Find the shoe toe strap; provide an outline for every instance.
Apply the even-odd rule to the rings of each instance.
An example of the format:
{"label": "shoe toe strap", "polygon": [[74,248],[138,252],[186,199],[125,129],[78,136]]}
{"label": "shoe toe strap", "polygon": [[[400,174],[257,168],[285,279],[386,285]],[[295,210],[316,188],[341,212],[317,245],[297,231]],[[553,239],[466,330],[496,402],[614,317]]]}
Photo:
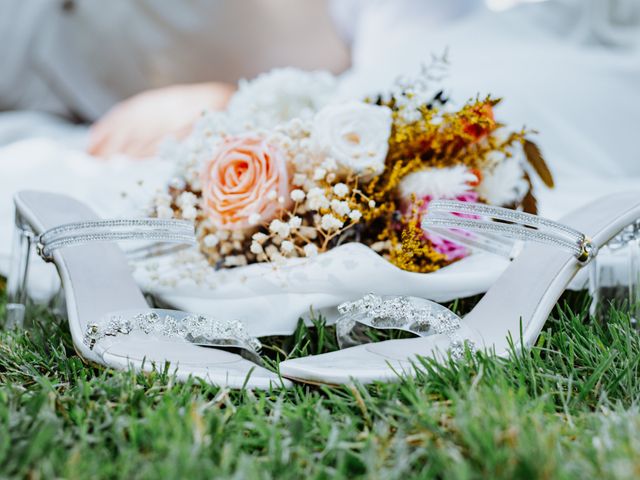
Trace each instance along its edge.
{"label": "shoe toe strap", "polygon": [[340,349],[371,342],[366,333],[366,327],[383,330],[399,330],[408,332],[420,337],[445,334],[451,339],[450,352],[452,357],[460,357],[464,353],[465,345],[473,349],[473,343],[469,341],[463,341],[459,334],[462,324],[461,318],[449,309],[432,301],[416,297],[398,296],[378,296],[371,293],[358,300],[341,304],[338,308],[341,315],[336,324],[336,332]]}
{"label": "shoe toe strap", "polygon": [[238,349],[241,355],[258,364],[262,364],[260,356],[261,342],[249,334],[241,320],[223,320],[204,315],[189,314],[185,312],[165,309],[146,309],[111,312],[97,322],[87,325],[83,341],[91,351],[107,339],[124,335],[136,334],[154,337],[164,341],[186,342],[201,346]]}

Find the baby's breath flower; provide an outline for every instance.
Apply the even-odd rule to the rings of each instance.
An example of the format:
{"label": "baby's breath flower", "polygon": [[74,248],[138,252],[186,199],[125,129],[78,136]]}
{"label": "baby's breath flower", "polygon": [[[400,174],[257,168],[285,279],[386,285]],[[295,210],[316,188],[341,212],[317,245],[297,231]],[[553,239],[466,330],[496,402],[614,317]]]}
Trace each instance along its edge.
{"label": "baby's breath flower", "polygon": [[191,192],[182,192],[178,197],[176,201],[177,205],[181,208],[184,209],[188,207],[192,207],[196,205],[198,200],[196,195]]}
{"label": "baby's breath flower", "polygon": [[182,208],[181,215],[183,219],[188,220],[195,220],[195,219],[197,215],[197,211],[195,207],[191,206],[186,206]]}
{"label": "baby's breath flower", "polygon": [[311,258],[311,257],[315,257],[318,253],[318,249],[316,245],[314,244],[308,244],[303,247],[303,250],[305,254],[305,256]]}
{"label": "baby's breath flower", "polygon": [[278,249],[275,245],[269,245],[265,248],[265,252],[269,259],[273,259],[275,255],[280,255]]}
{"label": "baby's breath flower", "polygon": [[203,239],[204,246],[210,248],[217,246],[219,242],[219,238],[214,234],[208,234]]}
{"label": "baby's breath flower", "polygon": [[263,248],[261,244],[254,240],[251,244],[250,247],[250,251],[255,254],[257,255],[262,253],[264,252]]}
{"label": "baby's breath flower", "polygon": [[341,216],[347,215],[350,211],[351,210],[349,206],[348,202],[335,199],[331,200],[331,207],[333,211],[337,214]]}
{"label": "baby's breath flower", "polygon": [[318,168],[314,170],[313,179],[317,181],[320,180],[324,179],[325,175],[326,177],[327,171],[323,168]]}
{"label": "baby's breath flower", "polygon": [[247,258],[243,255],[229,255],[224,258],[224,263],[226,267],[231,267],[242,266],[247,265]]}
{"label": "baby's breath flower", "polygon": [[294,202],[298,202],[304,200],[305,196],[305,192],[300,189],[293,189],[290,194],[291,198]]}
{"label": "baby's breath flower", "polygon": [[272,238],[271,239],[271,244],[275,245],[279,247],[283,240],[282,236],[276,235]]}
{"label": "baby's breath flower", "polygon": [[309,226],[301,226],[299,230],[301,235],[302,235],[306,238],[312,240],[316,239],[318,235],[318,233],[315,227]]}
{"label": "baby's breath flower", "polygon": [[300,227],[302,222],[302,220],[301,218],[297,216],[294,216],[290,218],[289,222],[288,222],[291,229],[296,229]]}
{"label": "baby's breath flower", "polygon": [[371,208],[375,208],[376,204],[377,203],[373,200],[369,200],[368,205]]}
{"label": "baby's breath flower", "polygon": [[302,173],[297,173],[293,175],[292,184],[296,186],[300,186],[304,185],[307,179],[306,175]]}
{"label": "baby's breath flower", "polygon": [[283,238],[289,236],[290,232],[290,228],[288,224],[277,219],[275,219],[270,223],[269,227],[269,231]]}
{"label": "baby's breath flower", "polygon": [[326,198],[324,190],[318,187],[314,187],[308,192],[307,197],[307,206],[312,210],[319,210],[322,208],[328,208],[330,204],[328,199]]}
{"label": "baby's breath flower", "polygon": [[294,245],[291,241],[287,240],[286,240],[282,242],[281,247],[281,251],[285,254],[289,254],[293,252],[294,250]]}
{"label": "baby's breath flower", "polygon": [[161,219],[168,219],[173,218],[174,213],[172,209],[168,206],[166,205],[159,205],[157,208],[157,217]]}
{"label": "baby's breath flower", "polygon": [[355,222],[359,221],[362,216],[362,213],[358,210],[352,210],[349,214],[349,218]]}
{"label": "baby's breath flower", "polygon": [[338,219],[331,214],[326,214],[322,216],[321,222],[321,226],[323,229],[328,231],[337,230],[343,226],[343,222]]}
{"label": "baby's breath flower", "polygon": [[327,156],[323,162],[322,163],[322,167],[326,169],[328,171],[333,171],[337,169],[338,168],[336,160],[333,157]]}
{"label": "baby's breath flower", "polygon": [[388,249],[391,247],[390,242],[386,241],[380,241],[373,243],[371,246],[372,250],[377,251],[375,252],[380,252],[384,250]]}
{"label": "baby's breath flower", "polygon": [[259,243],[264,243],[268,238],[269,237],[265,234],[261,232],[258,232],[254,234],[253,233],[252,238],[253,240]]}
{"label": "baby's breath flower", "polygon": [[180,177],[173,177],[169,182],[169,187],[174,189],[181,190],[185,189],[186,187],[186,183],[184,179]]}
{"label": "baby's breath flower", "polygon": [[347,185],[343,183],[339,183],[335,185],[334,184],[333,190],[334,194],[339,198],[343,198],[349,193],[349,189]]}

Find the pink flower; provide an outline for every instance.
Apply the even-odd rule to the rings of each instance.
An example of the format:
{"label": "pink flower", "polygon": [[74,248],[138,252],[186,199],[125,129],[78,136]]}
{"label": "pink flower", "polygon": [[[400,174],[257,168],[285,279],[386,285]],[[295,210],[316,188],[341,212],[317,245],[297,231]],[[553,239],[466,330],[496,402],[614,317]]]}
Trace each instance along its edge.
{"label": "pink flower", "polygon": [[[425,238],[429,240],[436,251],[445,255],[449,261],[457,260],[465,257],[469,254],[469,250],[464,246],[449,240],[431,232],[424,232]],[[479,198],[477,192],[469,191],[451,198],[453,199],[465,202],[477,202]],[[434,199],[430,196],[426,196],[421,199],[422,203],[420,208],[419,213],[427,212],[429,203]],[[469,233],[461,230],[456,230],[456,234],[469,235]],[[473,218],[472,216],[461,214],[453,214],[463,217]]]}
{"label": "pink flower", "polygon": [[429,239],[434,249],[438,252],[444,254],[449,261],[457,260],[466,257],[469,253],[467,248],[459,244],[432,233],[425,233],[425,237]]}
{"label": "pink flower", "polygon": [[[435,250],[445,255],[449,261],[457,260],[465,257],[469,254],[469,250],[464,246],[432,233],[425,233],[425,236],[430,240]],[[478,194],[475,192],[467,192],[454,198],[456,201],[470,202],[478,202]],[[460,230],[456,230],[457,233],[464,235],[468,235],[470,233]],[[453,214],[458,216],[472,218],[471,216],[462,214]],[[425,207],[426,209],[431,199],[425,199]]]}
{"label": "pink flower", "polygon": [[247,228],[259,222],[263,223],[273,219],[285,205],[279,199],[286,202],[289,197],[289,183],[287,167],[284,155],[278,148],[257,137],[251,135],[226,139],[212,159],[207,162],[201,174],[203,207],[215,227],[222,229],[235,230]]}

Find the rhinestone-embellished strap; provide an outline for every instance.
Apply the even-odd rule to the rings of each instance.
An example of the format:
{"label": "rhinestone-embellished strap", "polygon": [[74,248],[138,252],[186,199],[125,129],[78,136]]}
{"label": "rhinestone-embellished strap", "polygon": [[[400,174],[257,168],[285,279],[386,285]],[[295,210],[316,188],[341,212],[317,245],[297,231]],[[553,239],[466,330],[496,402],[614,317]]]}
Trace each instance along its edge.
{"label": "rhinestone-embellished strap", "polygon": [[587,263],[596,253],[595,247],[584,234],[566,225],[538,216],[514,210],[482,204],[449,200],[437,200],[430,203],[428,211],[422,222],[422,228],[426,230],[437,229],[439,233],[444,229],[457,229],[479,233],[484,236],[505,237],[525,241],[531,241],[551,245],[568,250],[574,254],[579,261]]}
{"label": "rhinestone-embellished strap", "polygon": [[236,348],[241,350],[241,354],[250,360],[260,364],[261,360],[259,354],[261,343],[247,332],[242,322],[235,320],[222,320],[203,315],[196,315],[178,311],[162,309],[150,309],[113,312],[96,322],[87,325],[84,337],[84,344],[92,350],[102,341],[107,338],[133,334],[137,332],[146,335],[154,336],[167,340],[190,343],[201,346],[225,348]]}
{"label": "rhinestone-embellished strap", "polygon": [[194,226],[191,222],[180,220],[150,219],[118,219],[112,220],[94,221],[71,223],[52,228],[39,235],[36,240],[39,255],[47,261],[51,260],[53,252],[58,248],[81,245],[96,242],[106,242],[126,240],[138,240],[185,244],[195,244]]}
{"label": "rhinestone-embellished strap", "polygon": [[442,305],[421,298],[401,296],[379,296],[372,294],[367,294],[361,299],[351,302],[346,302],[338,306],[338,310],[341,315],[336,324],[336,334],[340,348],[345,348],[369,342],[359,326],[363,326],[379,329],[392,329],[406,331],[422,337],[432,335],[443,334],[448,336],[451,341],[449,348],[450,354],[454,359],[463,356],[465,345],[472,350],[475,346],[469,341],[465,341],[458,335],[461,324],[461,320],[459,316]]}

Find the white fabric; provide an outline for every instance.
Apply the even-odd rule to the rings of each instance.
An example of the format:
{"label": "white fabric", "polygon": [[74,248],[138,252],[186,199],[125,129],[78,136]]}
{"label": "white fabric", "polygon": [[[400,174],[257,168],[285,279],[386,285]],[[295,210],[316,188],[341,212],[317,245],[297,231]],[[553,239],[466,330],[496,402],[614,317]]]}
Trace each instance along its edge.
{"label": "white fabric", "polygon": [[[383,13],[390,7],[384,2],[371,2],[354,39],[356,64],[342,84],[345,95],[368,93],[387,86],[400,73],[416,72],[421,61],[449,46],[451,73],[445,84],[458,100],[489,92],[507,98],[496,110],[497,118],[516,128],[525,125],[540,131],[537,140],[557,178],[556,190],[537,188],[542,212],[553,219],[603,194],[640,187],[640,161],[637,143],[640,97],[640,57],[637,49],[588,44],[565,28],[572,17],[555,5],[533,5],[500,15],[483,11],[450,23],[446,29],[426,28],[421,10],[398,10],[391,24]],[[181,309],[244,319],[253,335],[291,332],[299,316],[307,312],[310,304],[333,318],[336,304],[372,290],[379,294],[406,293],[440,301],[487,290],[506,263],[488,255],[476,255],[433,274],[423,275],[397,271],[370,251],[351,244],[303,265],[274,270],[270,265],[257,265],[216,273],[216,287],[206,290],[179,287],[156,291],[159,297]],[[0,149],[0,255],[6,260],[9,251],[10,199],[13,191],[27,187],[66,192],[88,202],[102,217],[116,216],[170,177],[170,166],[158,161],[101,163],[55,142],[41,139],[21,142]],[[140,192],[137,198],[121,198],[122,191]],[[143,179],[146,190],[136,187],[138,179]],[[577,287],[584,284],[584,276],[573,284]],[[141,275],[138,280],[150,287],[148,280]]]}
{"label": "white fabric", "polygon": [[454,97],[461,100],[489,93],[506,98],[496,111],[497,118],[514,127],[526,126],[539,131],[538,141],[560,181],[589,173],[611,178],[640,174],[640,164],[635,135],[640,117],[637,110],[640,100],[640,41],[635,48],[607,47],[599,44],[591,45],[577,33],[583,30],[575,16],[580,16],[582,10],[567,7],[562,1],[523,6],[501,14],[481,10],[439,29],[424,28],[419,17],[413,17],[400,28],[389,23],[386,16],[371,14],[359,30],[361,35],[354,54],[354,67],[342,83],[345,95],[368,93],[386,88],[400,74],[416,74],[421,63],[428,63],[432,54],[449,51],[450,73],[443,83]]}
{"label": "white fabric", "polygon": [[[88,156],[76,147],[69,147],[58,141],[43,137],[34,137],[15,142],[0,149],[0,274],[7,275],[9,266],[13,225],[13,196],[17,191],[29,189],[68,194],[87,203],[102,216],[108,218],[139,216],[150,195],[159,188],[163,188],[172,171],[172,164],[158,160],[149,162],[128,160],[124,158],[106,162]],[[46,300],[57,290],[59,283],[55,269],[34,256],[29,277],[31,295],[40,300]],[[83,129],[69,129],[62,126],[56,127],[46,121],[42,122],[33,121],[34,130],[55,131],[71,145],[82,145]],[[1,120],[5,114],[0,114],[0,126],[3,124]]]}

